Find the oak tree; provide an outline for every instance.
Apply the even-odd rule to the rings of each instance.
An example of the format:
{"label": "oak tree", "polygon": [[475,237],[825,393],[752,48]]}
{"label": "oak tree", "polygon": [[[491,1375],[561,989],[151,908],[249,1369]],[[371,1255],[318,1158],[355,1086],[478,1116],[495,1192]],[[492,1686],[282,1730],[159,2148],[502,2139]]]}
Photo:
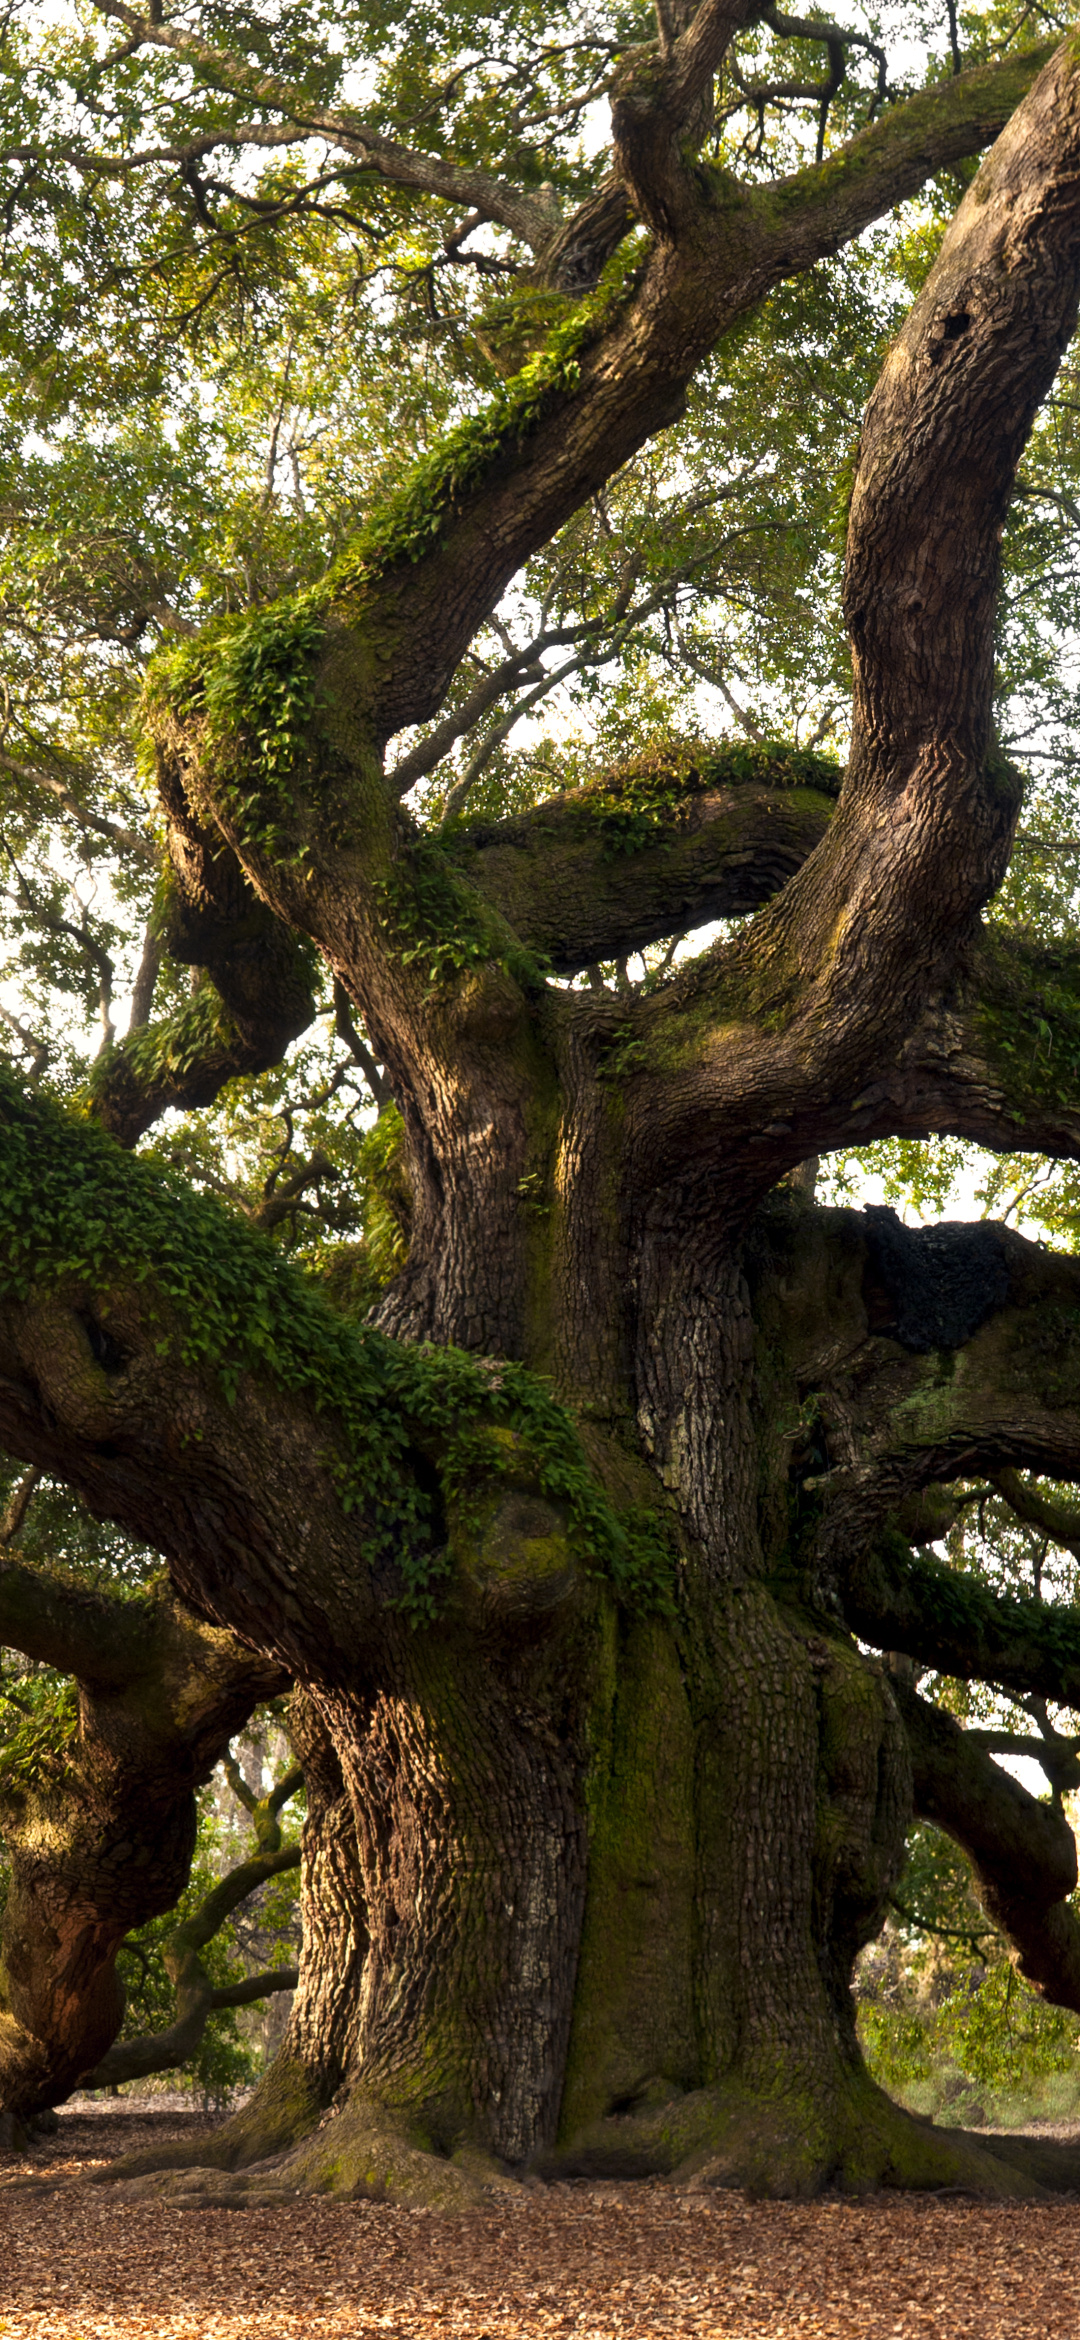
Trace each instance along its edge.
{"label": "oak tree", "polygon": [[[9,31],[5,109],[13,355],[7,861],[29,992],[45,962],[99,1012],[104,1045],[83,1088],[55,1035],[16,1007],[2,1097],[0,1436],[167,1559],[179,1609],[304,1685],[309,1715],[305,1962],[287,2041],[251,2106],[195,2152],[201,2185],[326,2186],[456,2204],[508,2171],[679,2173],[773,2189],[960,2182],[1006,2193],[1073,2179],[1061,2148],[940,2133],[908,2119],[869,2081],[853,2031],[851,1964],[882,1922],[913,1811],[955,1835],[1026,1975],[1057,2004],[1080,2006],[1073,1836],[875,1649],[1071,1706],[1080,1646],[1073,1616],[968,1582],[930,1554],[949,1484],[982,1473],[1078,1474],[1080,1272],[1002,1225],[908,1232],[889,1214],[816,1207],[799,1166],[870,1139],[957,1135],[1006,1152],[1075,1154],[1075,944],[986,914],[1007,881],[1023,789],[993,730],[994,636],[1003,537],[1028,437],[1065,356],[1080,302],[1080,78],[1073,39],[1018,48],[1008,23],[950,18],[948,55],[905,88],[875,30],[715,0],[593,17],[205,5],[147,11],[100,0],[40,43]],[[738,401],[746,341],[799,278],[930,185],[944,232],[916,300],[884,354],[850,465],[843,589],[853,688],[844,779],[821,747],[771,742],[708,615],[750,572],[697,383]],[[272,1078],[321,1002],[382,1113],[382,1228],[398,1272],[372,1280],[370,1238],[319,1283],[271,1235],[332,1198],[334,1165],[291,1146],[245,1210],[192,1137],[173,1147],[167,1113],[207,1111],[232,1082]],[[509,732],[567,676],[586,694],[615,660],[629,692],[642,639],[718,692],[749,741],[674,738],[544,791],[542,748],[510,761]],[[221,493],[274,314],[278,376],[264,486]],[[340,410],[314,509],[304,490],[304,433],[318,375]],[[131,758],[131,673],[156,638],[138,723],[156,794],[147,813]],[[62,818],[84,872],[114,868],[108,896],[39,850],[45,817]],[[126,926],[146,916],[125,1039],[112,1015]],[[56,480],[78,485],[79,527],[57,521]],[[716,939],[680,956],[676,939],[719,920]],[[819,699],[838,670],[822,619]],[[115,429],[155,404],[169,429]],[[296,467],[287,527],[277,473]]]}

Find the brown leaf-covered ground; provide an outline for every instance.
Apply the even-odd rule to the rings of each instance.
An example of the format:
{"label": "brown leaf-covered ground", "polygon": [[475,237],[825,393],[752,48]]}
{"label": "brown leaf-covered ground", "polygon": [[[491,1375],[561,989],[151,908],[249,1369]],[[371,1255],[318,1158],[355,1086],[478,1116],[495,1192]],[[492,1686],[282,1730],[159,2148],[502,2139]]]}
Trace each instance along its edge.
{"label": "brown leaf-covered ground", "polygon": [[[937,2334],[980,2340],[1074,2340],[1080,2335],[1080,2204],[997,2206],[956,2198],[878,2196],[866,2202],[752,2203],[737,2195],[679,2193],[661,2184],[571,2184],[524,2192],[486,2213],[450,2218],[380,2206],[298,2199],[282,2208],[191,2208],[119,2198],[111,2189],[70,2182],[111,2156],[196,2121],[169,2111],[140,2116],[119,2106],[115,2112],[68,2112],[57,2137],[27,2164],[0,2156],[0,2335],[3,2340],[314,2340],[640,2340],[646,2335],[743,2340],[914,2340]],[[65,2181],[53,2192],[11,2184],[30,2169]]]}

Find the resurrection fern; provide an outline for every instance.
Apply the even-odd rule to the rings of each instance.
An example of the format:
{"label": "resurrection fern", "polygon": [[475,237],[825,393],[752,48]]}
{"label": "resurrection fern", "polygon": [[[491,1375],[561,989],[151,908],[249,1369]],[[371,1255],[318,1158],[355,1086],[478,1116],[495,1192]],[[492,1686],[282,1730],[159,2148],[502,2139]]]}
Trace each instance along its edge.
{"label": "resurrection fern", "polygon": [[645,754],[581,792],[580,806],[583,816],[599,824],[606,857],[613,858],[659,842],[690,818],[694,796],[711,789],[750,782],[778,789],[806,788],[836,796],[843,773],[835,760],[780,740],[743,742],[717,747],[660,737]]}
{"label": "resurrection fern", "polygon": [[124,1057],[142,1082],[149,1086],[165,1078],[182,1076],[209,1058],[216,1047],[227,1053],[237,1042],[236,1027],[210,978],[205,978],[199,989],[167,1022],[144,1026],[118,1046],[102,1051],[90,1072],[91,1093],[104,1086],[119,1057]]}
{"label": "resurrection fern", "polygon": [[8,1684],[0,1701],[0,1794],[26,1792],[47,1777],[54,1781],[66,1768],[78,1731],[78,1695],[74,1681],[52,1679],[42,1684],[32,1678],[13,1687]]}
{"label": "resurrection fern", "polygon": [[376,882],[381,922],[389,944],[402,963],[418,968],[432,990],[473,966],[497,960],[528,991],[543,983],[546,963],[525,949],[454,869],[447,852],[437,840],[421,837],[413,843],[407,856],[386,879]]}
{"label": "resurrection fern", "polygon": [[288,850],[280,823],[315,705],[315,660],[332,606],[364,596],[385,572],[402,562],[415,563],[430,551],[450,517],[501,454],[525,440],[537,427],[554,399],[576,388],[584,351],[596,340],[625,296],[633,262],[623,254],[607,267],[598,287],[552,328],[542,349],[496,390],[483,409],[448,432],[372,515],[317,584],[206,629],[200,639],[164,650],[149,665],[144,704],[149,723],[171,716],[202,718],[205,750],[240,828],[267,851]]}

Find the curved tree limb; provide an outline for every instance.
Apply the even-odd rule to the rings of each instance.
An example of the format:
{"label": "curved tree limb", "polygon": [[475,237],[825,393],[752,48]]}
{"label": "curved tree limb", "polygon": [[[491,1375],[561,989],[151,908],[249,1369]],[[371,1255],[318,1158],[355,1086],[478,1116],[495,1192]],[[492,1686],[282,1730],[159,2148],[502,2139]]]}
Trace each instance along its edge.
{"label": "curved tree limb", "polygon": [[1038,1802],[1015,1779],[999,1769],[948,1715],[924,1702],[910,1686],[898,1681],[894,1686],[912,1753],[916,1813],[947,1832],[971,1858],[984,1907],[1012,1945],[1019,1970],[1050,2002],[1080,2012],[1080,1921],[1066,1903],[1078,1880],[1074,1834],[1062,1814]]}
{"label": "curved tree limb", "polygon": [[136,1027],[100,1060],[92,1085],[95,1116],[124,1145],[131,1146],[167,1108],[191,1109],[211,1104],[229,1079],[264,1071],[281,1061],[289,1045],[310,1025],[316,1010],[314,970],[299,940],[254,893],[234,855],[219,836],[194,819],[177,778],[162,769],[162,790],[169,816],[169,892],[157,923],[157,945],[174,960],[200,968],[208,981],[176,1015],[162,1024]]}
{"label": "curved tree limb", "polygon": [[[267,1795],[257,1799],[244,1782],[242,1799],[251,1814],[258,1851],[233,1867],[203,1898],[198,1907],[171,1932],[164,1947],[164,1964],[176,1992],[177,2018],[162,2031],[116,2042],[81,2083],[90,2089],[114,2085],[181,2065],[197,2052],[213,2009],[252,2004],[273,1992],[296,1988],[297,1970],[285,1967],[225,1985],[214,1985],[201,1955],[235,1909],[268,1881],[300,1865],[300,1844],[283,1844],[279,1813],[304,1780],[299,1767],[292,1767]],[[234,1791],[240,1775],[234,1760],[227,1753],[225,1762]]]}
{"label": "curved tree limb", "polygon": [[[919,1021],[928,990],[945,977],[1005,869],[1019,801],[1016,779],[991,753],[990,700],[1000,533],[1021,449],[1074,324],[1080,293],[1080,76],[1068,44],[1044,71],[987,160],[956,217],[940,258],[889,359],[866,418],[849,530],[846,594],[856,665],[853,753],[837,813],[822,844],[779,896],[741,935],[638,1009],[634,1024],[648,1152],[637,1166],[643,1179],[662,1177],[690,1148],[731,1147],[739,1127],[754,1145],[773,1123],[786,1123],[792,1162],[830,1145],[828,1099],[839,1125]],[[683,1073],[695,1023],[702,1074],[689,1115],[669,1114],[665,1146],[656,1146],[672,1055]],[[817,1125],[803,1128],[798,1113],[813,1100]],[[715,1000],[716,1026],[703,1011]]]}
{"label": "curved tree limb", "polygon": [[845,1617],[854,1632],[875,1647],[902,1652],[919,1662],[962,1680],[986,1681],[1019,1698],[1032,1693],[1069,1706],[1080,1705],[1080,1618],[1062,1608],[997,1593],[924,1554],[914,1555],[897,1539],[879,1542],[848,1565],[839,1591]]}
{"label": "curved tree limb", "polygon": [[[0,1436],[10,1451],[60,1472],[98,1515],[116,1519],[167,1557],[181,1592],[293,1672],[346,1682],[366,1659],[375,1630],[390,1631],[407,1588],[405,1555],[445,1562],[448,1519],[430,1492],[454,1417],[499,1421],[500,1370],[461,1364],[457,1394],[433,1389],[426,1421],[423,1373],[377,1331],[346,1326],[271,1245],[208,1200],[180,1200],[149,1168],[44,1100],[27,1098],[0,1079],[0,1156],[11,1215],[0,1236],[9,1289],[0,1325]],[[514,1613],[552,1608],[551,1561],[515,1578]],[[568,1565],[558,1598],[570,1597],[580,1581],[564,1521],[536,1488],[536,1504]],[[518,1500],[492,1463],[492,1534],[505,1502]],[[468,1539],[454,1555],[467,1572],[477,1558]],[[485,1598],[497,1599],[497,1570]],[[256,1342],[238,1346],[252,1325]]]}
{"label": "curved tree limb", "polygon": [[[447,162],[441,157],[412,152],[367,123],[351,109],[329,109],[302,97],[293,85],[151,11],[145,14],[116,0],[94,0],[100,14],[125,25],[134,44],[165,48],[193,66],[201,81],[285,116],[281,130],[258,122],[244,126],[235,143],[251,129],[251,143],[279,145],[321,135],[386,182],[427,193],[500,224],[527,245],[542,250],[553,225],[550,205],[540,196],[530,196],[480,170]],[[186,159],[232,140],[227,134],[185,150],[176,159]],[[123,157],[94,156],[96,169],[130,167]],[[173,159],[173,150],[162,150],[161,159]]]}
{"label": "curved tree limb", "polygon": [[[800,785],[797,760],[779,750],[754,755],[722,749],[704,752],[687,768],[650,758],[638,776],[632,768],[540,804],[534,811],[496,823],[477,824],[447,838],[452,858],[526,944],[561,974],[635,950],[663,936],[755,908],[778,891],[822,836],[834,810],[830,768],[822,759],[819,785],[814,787],[809,766]],[[770,762],[775,763],[776,785],[770,785]]]}
{"label": "curved tree limb", "polygon": [[[715,343],[778,282],[838,248],[949,161],[982,148],[1002,127],[1048,53],[1045,47],[975,71],[904,103],[829,158],[826,173],[803,172],[774,191],[751,188],[679,157],[673,123],[720,25],[720,15],[707,8],[658,111],[648,101],[652,62],[632,68],[620,117],[620,166],[644,188],[654,167],[674,176],[659,206],[666,224],[637,286],[561,385],[553,382],[534,421],[521,433],[511,425],[488,464],[459,488],[424,559],[405,558],[364,594],[362,640],[385,627],[394,631],[396,658],[362,683],[368,722],[382,739],[432,717],[473,634],[524,560],[655,432],[677,418],[690,377]],[[339,688],[345,645],[335,637],[331,686]],[[345,594],[342,618],[356,623]],[[636,72],[645,95],[634,97]]]}

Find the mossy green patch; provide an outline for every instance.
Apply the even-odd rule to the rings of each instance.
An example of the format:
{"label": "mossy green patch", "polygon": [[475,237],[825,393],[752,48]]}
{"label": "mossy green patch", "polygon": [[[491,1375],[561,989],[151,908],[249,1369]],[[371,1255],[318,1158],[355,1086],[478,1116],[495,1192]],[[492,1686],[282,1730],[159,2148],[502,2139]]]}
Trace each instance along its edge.
{"label": "mossy green patch", "polygon": [[1080,1108],[1080,955],[1072,946],[1040,944],[999,927],[989,926],[980,940],[978,967],[979,997],[975,1015],[987,1058],[1019,1120],[1033,1104]]}
{"label": "mossy green patch", "polygon": [[261,1375],[339,1425],[338,1489],[343,1510],[364,1514],[366,1553],[395,1559],[403,1580],[402,1606],[418,1624],[439,1613],[438,1582],[451,1566],[438,1538],[438,1507],[410,1460],[418,1443],[435,1457],[444,1495],[464,1512],[475,1490],[503,1468],[489,1427],[505,1425],[525,1449],[538,1491],[565,1512],[570,1543],[585,1564],[605,1575],[626,1602],[655,1606],[670,1598],[672,1558],[664,1519],[650,1515],[619,1517],[596,1483],[572,1420],[543,1383],[520,1365],[473,1358],[457,1350],[398,1346],[373,1328],[342,1320],[269,1240],[175,1178],[127,1155],[105,1133],[65,1115],[50,1099],[29,1098],[0,1070],[0,1289],[13,1298],[77,1280],[107,1316],[109,1294],[121,1278],[145,1287],[151,1318],[159,1323],[158,1351],[213,1375],[231,1403],[242,1375]]}
{"label": "mossy green patch", "polygon": [[809,791],[834,797],[839,793],[843,770],[836,760],[777,738],[715,745],[660,736],[628,765],[614,770],[567,801],[584,822],[597,825],[607,859],[634,853],[666,839],[690,819],[694,797],[720,788],[756,785],[786,791]]}
{"label": "mossy green patch", "polygon": [[663,1621],[613,1618],[596,1685],[588,1788],[589,1876],[575,2003],[559,2131],[567,2141],[618,2106],[627,2107],[693,2086],[699,2075],[693,1992],[695,1849],[694,1733],[675,1637]]}
{"label": "mossy green patch", "polygon": [[380,920],[388,942],[402,964],[414,967],[425,976],[431,991],[471,969],[493,962],[501,965],[529,993],[544,983],[545,964],[522,946],[480,895],[460,877],[444,847],[434,838],[418,836],[387,877],[377,882]]}
{"label": "mossy green patch", "polygon": [[26,1704],[9,1685],[0,1712],[0,1796],[24,1794],[63,1782],[77,1740],[79,1711],[75,1681],[65,1681],[32,1703],[33,1683],[28,1684]]}
{"label": "mossy green patch", "polygon": [[229,1053],[239,1045],[239,1032],[211,979],[205,978],[198,991],[164,1022],[144,1026],[117,1045],[101,1052],[90,1071],[89,1086],[92,1097],[104,1090],[119,1061],[125,1059],[140,1082],[149,1090],[169,1079],[181,1079],[200,1064]]}
{"label": "mossy green patch", "polygon": [[416,564],[434,549],[464,500],[499,462],[510,459],[560,399],[576,390],[584,354],[609,326],[627,296],[637,255],[623,251],[608,265],[597,288],[582,300],[565,305],[538,352],[498,388],[481,411],[450,430],[379,506],[319,582],[248,613],[220,620],[195,640],[159,652],[148,669],[144,706],[149,731],[167,721],[200,721],[203,755],[241,833],[270,855],[291,854],[286,819],[289,798],[303,764],[316,697],[316,665],[332,610],[366,602],[381,577],[401,564]]}

